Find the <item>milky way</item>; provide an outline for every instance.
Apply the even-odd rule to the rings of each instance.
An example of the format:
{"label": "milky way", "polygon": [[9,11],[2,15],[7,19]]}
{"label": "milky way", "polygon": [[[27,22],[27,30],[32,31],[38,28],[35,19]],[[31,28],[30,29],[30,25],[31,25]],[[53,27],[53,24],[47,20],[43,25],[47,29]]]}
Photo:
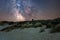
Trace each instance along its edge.
{"label": "milky way", "polygon": [[[14,21],[23,21],[28,20],[29,16],[31,19],[31,15],[32,9],[31,11],[32,5],[31,3],[30,0],[15,0],[14,2],[16,3],[13,5],[16,5],[14,9],[11,10],[16,12],[13,12],[16,20]],[[27,19],[27,17],[28,17],[28,18]]]}
{"label": "milky way", "polygon": [[60,17],[60,1],[58,0],[0,0],[0,21],[28,21],[33,19],[37,20],[40,19],[38,20],[45,19],[51,19],[55,18]]}
{"label": "milky way", "polygon": [[[30,0],[16,0],[16,4],[18,11],[19,9],[19,14],[20,12],[23,16],[28,17],[32,18],[31,17],[31,14],[32,10],[31,10],[33,6],[32,5]],[[27,18],[24,19],[29,20]]]}

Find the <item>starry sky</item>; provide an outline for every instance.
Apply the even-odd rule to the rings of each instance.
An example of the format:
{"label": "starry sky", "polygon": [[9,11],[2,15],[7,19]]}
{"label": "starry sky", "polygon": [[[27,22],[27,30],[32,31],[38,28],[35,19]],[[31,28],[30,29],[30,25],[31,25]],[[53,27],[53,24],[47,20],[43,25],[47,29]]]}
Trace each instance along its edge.
{"label": "starry sky", "polygon": [[0,0],[0,21],[28,21],[33,19],[38,20],[45,19],[43,20],[50,19],[58,18],[59,17],[60,19],[60,0]]}

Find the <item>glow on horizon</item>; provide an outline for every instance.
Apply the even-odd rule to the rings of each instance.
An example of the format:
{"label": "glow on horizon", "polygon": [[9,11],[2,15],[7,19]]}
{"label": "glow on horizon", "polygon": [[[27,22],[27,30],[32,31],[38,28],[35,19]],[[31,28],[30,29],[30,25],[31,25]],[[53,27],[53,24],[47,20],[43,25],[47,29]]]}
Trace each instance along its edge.
{"label": "glow on horizon", "polygon": [[20,11],[16,9],[15,11],[17,12],[14,13],[15,19],[16,17],[16,21],[25,21],[25,17],[22,16],[24,15],[20,15],[22,14],[18,12]]}

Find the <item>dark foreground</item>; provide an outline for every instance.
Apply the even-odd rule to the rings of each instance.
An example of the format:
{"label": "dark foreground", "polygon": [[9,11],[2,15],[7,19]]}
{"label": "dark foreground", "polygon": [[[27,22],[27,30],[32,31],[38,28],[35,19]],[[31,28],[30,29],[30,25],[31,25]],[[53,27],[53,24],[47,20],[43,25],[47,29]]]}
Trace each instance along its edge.
{"label": "dark foreground", "polygon": [[42,27],[46,27],[39,32],[42,32],[46,29],[51,28],[50,34],[51,33],[53,33],[60,32],[60,18],[55,18],[57,19],[49,20],[35,20],[29,21],[17,22],[12,22],[4,21],[0,22],[0,26],[7,25],[9,25],[7,27],[0,30],[1,31],[3,31],[8,32],[14,30],[12,29],[22,28],[20,29],[29,28],[33,28]]}

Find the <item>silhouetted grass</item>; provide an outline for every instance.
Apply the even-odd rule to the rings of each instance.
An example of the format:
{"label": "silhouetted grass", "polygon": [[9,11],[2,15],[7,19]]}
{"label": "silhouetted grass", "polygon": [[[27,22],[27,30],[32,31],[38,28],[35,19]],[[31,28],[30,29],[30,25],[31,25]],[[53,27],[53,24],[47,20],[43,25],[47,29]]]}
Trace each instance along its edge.
{"label": "silhouetted grass", "polygon": [[[58,32],[59,31],[60,33],[60,18],[55,18],[57,19],[49,20],[35,20],[29,21],[17,22],[12,22],[4,21],[0,22],[0,26],[6,24],[12,25],[12,26],[2,29],[1,31],[8,31],[18,28],[24,29],[22,28],[28,28],[33,27],[34,28],[39,27],[43,27],[41,26],[46,25],[46,28],[51,28],[51,30],[52,28],[51,33],[56,32]],[[13,25],[14,23],[16,25]],[[59,27],[58,25],[59,23]],[[44,30],[44,29],[43,28],[43,30]]]}

